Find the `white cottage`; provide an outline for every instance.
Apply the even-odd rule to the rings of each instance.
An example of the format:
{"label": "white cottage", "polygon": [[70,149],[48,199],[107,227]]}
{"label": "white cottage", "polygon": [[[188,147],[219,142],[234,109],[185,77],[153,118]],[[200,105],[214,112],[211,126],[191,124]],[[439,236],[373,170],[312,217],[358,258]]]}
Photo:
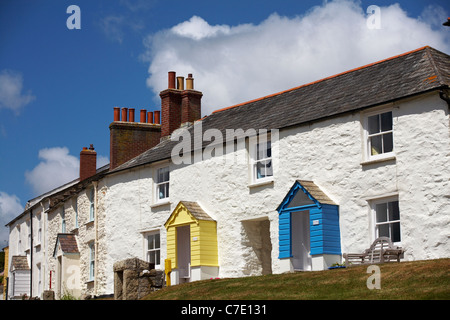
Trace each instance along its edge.
{"label": "white cottage", "polygon": [[[201,119],[201,92],[194,90],[192,74],[185,79],[169,72],[168,89],[161,92],[161,119],[141,109],[140,122],[134,122],[134,109],[114,109],[114,122],[110,125],[111,165],[48,198],[66,194],[45,211],[49,225],[69,219],[67,214],[87,217],[91,205],[94,218],[75,230],[57,231],[56,227],[46,229],[49,246],[45,264],[56,270],[56,259],[66,253],[54,243],[66,233],[75,234],[80,266],[80,293],[94,295],[111,294],[114,290],[113,263],[135,256],[152,264],[158,269],[170,268],[170,284],[220,277],[237,277],[300,270],[322,270],[341,260],[343,253],[363,251],[378,237],[385,236],[405,250],[404,261],[450,257],[448,226],[450,221],[449,109],[450,56],[429,47],[423,48],[278,93],[217,111]],[[9,224],[13,238],[16,221]],[[78,203],[78,210],[68,210],[74,203]],[[80,203],[85,203],[86,209],[80,210]],[[10,249],[17,242],[10,239]]]}

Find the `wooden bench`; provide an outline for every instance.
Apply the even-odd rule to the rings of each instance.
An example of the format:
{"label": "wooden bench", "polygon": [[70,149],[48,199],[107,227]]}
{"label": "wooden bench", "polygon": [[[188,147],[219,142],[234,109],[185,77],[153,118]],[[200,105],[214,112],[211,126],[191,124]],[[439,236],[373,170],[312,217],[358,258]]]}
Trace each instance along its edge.
{"label": "wooden bench", "polygon": [[401,247],[394,246],[390,238],[386,237],[378,237],[372,244],[370,248],[361,253],[344,253],[343,257],[344,257],[346,266],[364,264],[372,264],[389,262],[394,261],[400,262],[401,255],[402,255],[404,251]]}

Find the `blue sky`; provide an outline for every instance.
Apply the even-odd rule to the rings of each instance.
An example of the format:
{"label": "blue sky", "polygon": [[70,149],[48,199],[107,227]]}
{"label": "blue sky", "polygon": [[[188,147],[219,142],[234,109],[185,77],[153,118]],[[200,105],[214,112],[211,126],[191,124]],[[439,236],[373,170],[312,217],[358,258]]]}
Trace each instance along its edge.
{"label": "blue sky", "polygon": [[[113,120],[113,106],[143,108],[150,111],[159,107],[159,91],[166,88],[168,71],[174,70],[181,75],[194,74],[196,88],[204,93],[203,113],[279,91],[427,45],[450,54],[450,28],[441,26],[450,13],[447,1],[327,1],[218,1],[70,0],[0,0],[0,247],[8,235],[3,225],[19,214],[28,200],[77,177],[79,151],[93,143],[102,165],[109,162],[109,125]],[[71,15],[66,12],[69,5],[77,5],[81,11],[81,29],[68,30],[66,22]],[[371,4],[380,7],[380,28],[369,28],[366,23],[369,16],[366,10]]]}

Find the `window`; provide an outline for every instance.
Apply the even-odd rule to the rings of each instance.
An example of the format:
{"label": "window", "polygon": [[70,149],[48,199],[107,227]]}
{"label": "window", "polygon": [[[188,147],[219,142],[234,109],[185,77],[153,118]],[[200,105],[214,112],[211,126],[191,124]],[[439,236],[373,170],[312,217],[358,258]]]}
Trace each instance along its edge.
{"label": "window", "polygon": [[367,158],[370,160],[384,157],[388,154],[392,155],[393,151],[393,123],[392,111],[387,112],[369,115],[367,118],[366,128],[367,140]]}
{"label": "window", "polygon": [[159,232],[155,232],[147,235],[147,262],[154,263],[156,269],[160,267],[160,236]]}
{"label": "window", "polygon": [[389,237],[392,242],[401,242],[400,219],[399,204],[397,200],[388,201],[386,200],[375,202],[373,208],[375,217],[375,238],[382,237]]}
{"label": "window", "polygon": [[37,276],[38,278],[37,283],[38,281],[37,286],[38,284],[37,291],[38,294],[39,296],[42,290],[42,283],[41,276],[42,278],[41,269],[41,265],[39,262],[37,265],[36,263],[37,269]]}
{"label": "window", "polygon": [[65,210],[63,206],[61,215],[62,221],[62,225],[61,232],[64,233],[66,232],[66,225],[65,214]]}
{"label": "window", "polygon": [[37,214],[38,224],[38,232],[37,239],[38,243],[41,243],[42,229],[42,217],[40,213],[38,216]]}
{"label": "window", "polygon": [[262,180],[266,180],[270,179],[273,175],[272,159],[272,155],[271,140],[255,144],[252,151],[255,153],[251,154],[252,161],[252,176],[253,182],[258,182]]}
{"label": "window", "polygon": [[165,167],[157,169],[156,186],[156,201],[167,200],[169,197],[169,167]]}
{"label": "window", "polygon": [[89,221],[94,221],[94,205],[95,191],[93,187],[90,191],[90,199],[89,197],[90,203],[90,212]]}
{"label": "window", "polygon": [[77,202],[77,198],[75,198],[73,202],[73,206],[75,213],[75,228],[78,228],[79,227],[78,220],[78,211]]}
{"label": "window", "polygon": [[30,220],[29,220],[26,222],[28,234],[27,247],[27,249],[29,249],[31,245],[31,233]]}
{"label": "window", "polygon": [[89,279],[90,281],[94,280],[95,270],[95,243],[93,242],[92,241],[89,245]]}

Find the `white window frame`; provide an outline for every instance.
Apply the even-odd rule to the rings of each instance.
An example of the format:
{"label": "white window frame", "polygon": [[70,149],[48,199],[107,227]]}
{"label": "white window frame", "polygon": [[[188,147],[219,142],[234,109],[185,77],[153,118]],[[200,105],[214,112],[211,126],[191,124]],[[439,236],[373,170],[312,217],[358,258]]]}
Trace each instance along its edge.
{"label": "white window frame", "polygon": [[95,217],[95,207],[94,209],[95,203],[95,189],[96,188],[92,187],[89,192],[90,192],[89,195],[90,206],[89,217],[89,222],[90,222],[94,221]]}
{"label": "white window frame", "polygon": [[[154,230],[156,231],[147,232],[144,234],[145,252],[145,259],[147,262],[151,262],[150,255],[156,254],[157,256],[159,253],[159,263],[157,263],[157,259],[155,256],[155,269],[160,269],[161,267],[161,235],[159,230]],[[149,237],[155,237],[157,234],[159,241],[159,247],[156,246],[156,238],[152,239],[153,243],[151,244],[150,245]]]}
{"label": "white window frame", "polygon": [[[169,202],[170,198],[170,168],[169,164],[164,164],[166,165],[162,165],[155,167],[154,176],[154,182],[155,190],[154,194],[155,198],[155,202],[156,204],[165,203]],[[165,181],[158,182],[160,170],[164,170],[162,169],[166,169],[168,170],[169,178],[168,180],[163,180]],[[167,189],[169,195],[163,198],[160,198],[160,194],[159,191],[161,187],[166,186],[167,186],[168,191]]]}
{"label": "white window frame", "polygon": [[42,236],[42,214],[40,214],[36,215],[36,216],[38,223],[38,229],[37,240],[37,244],[40,244],[42,240],[41,238]]}
{"label": "white window frame", "polygon": [[75,228],[79,228],[78,213],[78,206],[77,199],[79,198],[75,197],[73,201],[73,207],[75,214]]}
{"label": "white window frame", "polygon": [[[394,134],[394,113],[392,107],[385,108],[372,111],[364,113],[363,125],[364,133],[364,155],[365,161],[373,161],[386,159],[395,157]],[[380,123],[380,131],[372,134],[369,133],[369,118],[373,116],[381,117],[382,114],[391,112],[392,116],[392,125],[391,130],[381,131],[381,120]],[[378,136],[383,136],[391,133],[392,137],[392,151],[387,152],[383,152],[376,154],[372,154],[371,138]],[[383,139],[381,139],[382,149],[384,145]]]}
{"label": "white window frame", "polygon": [[[389,237],[393,243],[397,245],[401,245],[402,236],[401,231],[402,231],[401,222],[401,215],[399,203],[398,196],[391,196],[393,197],[379,198],[371,201],[371,211],[373,227],[372,228],[373,236],[373,240],[381,236],[379,232],[379,226],[384,225],[389,225]],[[388,203],[397,202],[399,207],[399,215],[398,219],[390,220],[389,207]],[[382,204],[387,204],[386,221],[378,222],[377,219],[377,206]],[[399,236],[400,237],[399,241],[394,241],[392,231],[392,225],[397,223],[401,224],[400,225]]]}
{"label": "white window frame", "polygon": [[37,271],[37,291],[39,297],[42,291],[42,280],[41,263],[37,263],[36,265]]}
{"label": "white window frame", "polygon": [[27,243],[26,250],[29,250],[31,247],[31,221],[29,220],[26,221],[27,231]]}
{"label": "white window frame", "polygon": [[65,214],[65,210],[64,206],[62,206],[61,217],[61,231],[62,233],[66,233],[66,226],[67,228],[66,223]]}
{"label": "white window frame", "polygon": [[89,258],[88,256],[89,264],[89,281],[93,281],[95,277],[95,241],[94,243],[93,241],[88,244],[89,248]]}
{"label": "white window frame", "polygon": [[17,255],[20,255],[22,251],[22,247],[21,234],[21,230],[20,225],[18,225],[16,226],[17,230]]}
{"label": "white window frame", "polygon": [[[270,135],[260,135],[253,137],[249,138],[249,146],[250,178],[250,185],[256,185],[273,182],[274,177],[274,166],[273,147]],[[272,175],[266,175],[263,177],[258,177],[258,164],[265,162],[270,162],[270,166],[272,171]],[[263,157],[259,158],[261,152],[258,153],[258,147],[268,145],[266,144],[270,144],[270,156],[267,155],[266,151],[263,152]]]}

